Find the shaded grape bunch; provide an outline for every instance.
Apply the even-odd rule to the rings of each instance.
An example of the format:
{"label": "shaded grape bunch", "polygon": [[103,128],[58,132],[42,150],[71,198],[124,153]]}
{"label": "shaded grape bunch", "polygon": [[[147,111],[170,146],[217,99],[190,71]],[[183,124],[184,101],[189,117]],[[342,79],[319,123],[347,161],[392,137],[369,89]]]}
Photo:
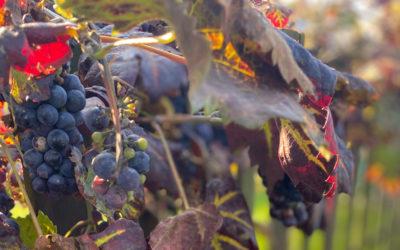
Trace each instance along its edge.
{"label": "shaded grape bunch", "polygon": [[50,96],[48,100],[38,103],[28,102],[21,104],[14,103],[13,108],[18,134],[19,141],[22,148],[24,165],[32,182],[32,186],[33,190],[39,193],[48,193],[56,195],[65,194],[72,194],[78,191],[74,176],[74,165],[69,159],[72,147],[80,148],[83,143],[83,138],[77,127],[81,122],[76,119],[82,116],[81,111],[86,106],[85,90],[78,77],[72,74],[67,74],[63,79],[62,84],[55,81],[51,83]]}
{"label": "shaded grape bunch", "polygon": [[14,206],[14,201],[7,193],[5,188],[5,184],[7,173],[6,161],[1,160],[3,161],[0,167],[0,237],[11,235],[18,235],[19,233],[19,229],[18,225],[14,220],[10,218],[11,214],[10,211]]}
{"label": "shaded grape bunch", "polygon": [[148,143],[146,139],[137,135],[126,129],[123,132],[123,156],[121,160],[121,168],[119,173],[117,173],[117,163],[114,151],[115,139],[114,141],[115,133],[111,132],[94,132],[92,135],[93,142],[96,147],[101,147],[103,150],[92,159],[91,166],[96,175],[92,183],[93,190],[99,194],[103,195],[107,205],[111,208],[116,209],[121,209],[125,202],[127,201],[128,193],[132,191],[137,192],[142,188],[141,175],[148,173],[150,166],[150,156],[145,152],[148,146]]}
{"label": "shaded grape bunch", "polygon": [[274,187],[273,192],[269,194],[270,206],[270,213],[271,217],[279,220],[286,226],[296,226],[300,225],[304,223],[308,220],[309,216],[306,206],[300,193],[295,187],[287,175],[283,179],[277,182]]}

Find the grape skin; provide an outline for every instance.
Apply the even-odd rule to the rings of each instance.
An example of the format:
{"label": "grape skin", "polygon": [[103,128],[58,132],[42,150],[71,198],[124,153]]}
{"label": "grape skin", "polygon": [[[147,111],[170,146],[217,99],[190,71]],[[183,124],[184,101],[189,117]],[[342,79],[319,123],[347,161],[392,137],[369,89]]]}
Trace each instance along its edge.
{"label": "grape skin", "polygon": [[106,152],[103,152],[98,155],[92,160],[92,164],[95,174],[104,179],[110,179],[114,173],[116,169],[116,160],[114,155],[110,153]]}
{"label": "grape skin", "polygon": [[51,95],[49,100],[48,101],[49,104],[58,109],[63,107],[66,104],[67,100],[67,94],[65,90],[61,87],[58,85],[54,85],[52,89],[51,90]]}
{"label": "grape skin", "polygon": [[62,130],[58,129],[54,129],[48,134],[47,139],[48,144],[50,147],[51,148],[60,151],[64,149],[69,143],[69,137],[67,133]]}
{"label": "grape skin", "polygon": [[57,122],[59,117],[58,116],[58,112],[56,108],[49,104],[43,104],[41,105],[40,105],[37,111],[37,118],[41,124],[49,126],[54,126]]}
{"label": "grape skin", "polygon": [[68,111],[72,113],[78,112],[84,109],[84,108],[86,104],[86,100],[85,96],[81,91],[77,90],[71,90],[67,92],[67,101],[66,106],[65,106]]}

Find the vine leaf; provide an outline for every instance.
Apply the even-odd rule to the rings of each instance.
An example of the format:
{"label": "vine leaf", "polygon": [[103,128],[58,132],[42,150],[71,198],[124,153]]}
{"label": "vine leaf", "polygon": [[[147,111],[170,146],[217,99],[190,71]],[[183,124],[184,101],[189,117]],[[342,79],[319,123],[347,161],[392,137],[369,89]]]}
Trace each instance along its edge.
{"label": "vine leaf", "polygon": [[69,34],[71,30],[71,25],[65,24],[35,23],[31,24],[23,24],[18,27],[13,26],[1,27],[0,30],[0,49],[5,52],[3,60],[7,60],[14,68],[27,74],[27,75],[37,77],[54,73],[56,69],[69,60],[71,56],[71,51],[67,41],[71,38]]}
{"label": "vine leaf", "polygon": [[[111,70],[112,76],[122,80],[134,87],[147,94],[152,101],[159,99],[161,96],[176,92],[182,89],[188,88],[188,81],[185,67],[166,58],[137,48],[126,46],[121,46],[111,49],[105,58],[109,63]],[[99,67],[96,63],[92,63],[85,55],[82,54],[79,65],[79,71],[85,86],[90,86],[102,84]],[[161,44],[161,48],[167,49],[169,47]]]}
{"label": "vine leaf", "polygon": [[179,250],[188,249],[205,249],[209,246],[214,235],[221,226],[222,224],[222,219],[214,205],[205,203],[199,207],[190,209],[177,216],[165,219],[159,223],[150,235],[149,244],[152,250],[171,249],[175,249]]}
{"label": "vine leaf", "polygon": [[54,75],[50,75],[36,80],[28,77],[29,76],[22,72],[12,69],[11,72],[12,79],[10,85],[11,83],[11,94],[17,103],[21,103],[27,100],[31,100],[35,102],[39,102],[44,101],[49,99],[50,95],[50,87],[55,77]]}
{"label": "vine leaf", "polygon": [[105,230],[97,234],[91,235],[90,236],[96,243],[97,246],[105,250],[120,249],[147,250],[147,244],[145,239],[144,234],[139,224],[133,221],[124,219],[120,219],[106,228]]}
{"label": "vine leaf", "polygon": [[56,9],[60,11],[60,14],[68,13],[72,13],[83,21],[89,20],[96,21],[102,21],[114,24],[117,31],[124,31],[128,30],[141,22],[152,19],[160,18],[164,16],[165,12],[164,13],[163,1],[157,0],[139,0],[135,1],[119,0],[111,2],[106,0],[99,1],[97,0],[74,0],[70,1],[62,0],[56,0],[57,7]]}
{"label": "vine leaf", "polygon": [[[19,217],[15,218],[16,221],[20,229],[20,235],[21,239],[25,246],[30,247],[28,248],[33,248],[33,247],[38,236],[35,229],[31,218],[30,215],[28,215],[24,217]],[[50,234],[57,233],[57,228],[49,218],[41,211],[39,211],[38,216],[38,220],[44,234]]]}
{"label": "vine leaf", "polygon": [[248,209],[245,199],[236,186],[234,179],[230,176],[226,176],[224,177],[211,179],[207,184],[206,197],[206,202],[212,202],[216,207],[223,220],[222,226],[214,236],[211,245],[212,249],[257,249],[257,243],[255,238],[255,234],[251,219],[250,211]]}
{"label": "vine leaf", "polygon": [[253,79],[231,70],[231,68],[223,65],[213,64],[206,82],[199,86],[195,95],[191,97],[191,103],[195,103],[200,106],[216,106],[220,108],[227,123],[231,121],[247,128],[260,128],[269,118],[282,117],[299,122],[303,122],[307,121],[308,115],[300,105],[294,96],[289,93],[281,92],[270,88],[264,85],[256,85]]}
{"label": "vine leaf", "polygon": [[342,157],[340,157],[337,169],[336,170],[337,186],[338,192],[342,192],[350,194],[353,192],[353,183],[355,166],[354,159],[352,152],[347,148],[344,141],[338,136],[336,136],[336,141],[337,139],[340,155]]}
{"label": "vine leaf", "polygon": [[123,249],[144,250],[148,248],[145,240],[143,231],[136,222],[124,219],[121,219],[109,225],[106,229],[99,233],[90,235],[84,234],[78,237],[72,237],[66,238],[57,234],[50,234],[41,236],[35,243],[35,249],[40,250],[50,249],[71,250],[77,250],[81,249],[94,250],[101,249],[105,250],[118,249]]}

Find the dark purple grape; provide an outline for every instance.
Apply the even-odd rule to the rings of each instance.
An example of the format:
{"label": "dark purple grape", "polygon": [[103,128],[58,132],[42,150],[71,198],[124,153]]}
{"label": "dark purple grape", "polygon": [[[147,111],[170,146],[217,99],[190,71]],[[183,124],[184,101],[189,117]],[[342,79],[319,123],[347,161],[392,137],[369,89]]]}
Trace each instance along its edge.
{"label": "dark purple grape", "polygon": [[67,131],[67,133],[69,137],[70,144],[74,146],[80,146],[83,142],[83,137],[79,130],[76,127],[69,131]]}
{"label": "dark purple grape", "polygon": [[47,137],[49,133],[49,132],[53,130],[53,126],[49,126],[41,125],[39,127],[35,129],[35,131],[39,137],[40,136]]}
{"label": "dark purple grape", "polygon": [[60,174],[64,176],[65,177],[73,177],[74,175],[74,170],[72,164],[72,162],[68,159],[64,159],[60,168]]}
{"label": "dark purple grape", "polygon": [[67,99],[66,108],[69,112],[74,113],[83,110],[86,104],[86,100],[85,96],[81,91],[77,90],[69,90],[67,93]]}
{"label": "dark purple grape", "polygon": [[10,210],[14,207],[14,203],[13,199],[11,199],[5,191],[6,190],[2,190],[1,192],[0,190],[0,212],[6,215],[8,215]]}
{"label": "dark purple grape", "polygon": [[47,138],[47,142],[50,147],[51,148],[60,151],[64,149],[69,143],[69,137],[67,133],[62,130],[58,129],[54,129],[48,134]]}
{"label": "dark purple grape", "polygon": [[75,119],[71,113],[67,112],[60,112],[59,114],[59,118],[56,124],[56,127],[59,129],[69,130],[75,127]]}
{"label": "dark purple grape", "polygon": [[19,227],[18,223],[14,220],[10,218],[7,218],[4,222],[10,227],[14,230],[15,235],[19,235],[20,230]]}
{"label": "dark purple grape", "polygon": [[62,86],[66,91],[73,90],[78,90],[84,94],[85,94],[85,90],[78,76],[73,74],[68,74],[68,75],[64,77],[64,82]]}
{"label": "dark purple grape", "polygon": [[138,188],[139,188],[140,184],[141,184],[140,180],[140,176],[138,172],[134,169],[127,167],[123,167],[117,179],[117,184],[127,192],[132,191]]}
{"label": "dark purple grape", "polygon": [[128,165],[129,167],[134,169],[141,174],[143,174],[147,173],[150,169],[150,158],[148,154],[142,151],[137,151],[134,158],[128,161]]}
{"label": "dark purple grape", "polygon": [[95,173],[95,174],[104,179],[110,179],[114,173],[116,169],[116,160],[114,155],[110,153],[106,152],[102,152],[95,157],[93,158],[92,163],[93,169]]}
{"label": "dark purple grape", "polygon": [[14,107],[14,113],[15,121],[18,127],[23,128],[21,129],[33,128],[37,127],[39,123],[38,123],[36,111],[32,108],[28,108],[20,105],[15,104]]}
{"label": "dark purple grape", "polygon": [[91,131],[96,131],[103,130],[109,126],[110,122],[110,118],[107,112],[104,108],[97,106],[95,107],[91,107],[83,110],[82,113],[85,123]]}
{"label": "dark purple grape", "polygon": [[45,193],[47,190],[46,180],[43,179],[39,177],[37,177],[32,180],[32,189],[37,192],[40,193]]}
{"label": "dark purple grape", "polygon": [[44,160],[48,165],[54,167],[58,167],[62,162],[62,158],[63,160],[61,153],[55,150],[51,149],[44,154]]}
{"label": "dark purple grape", "polygon": [[50,191],[57,192],[64,192],[66,189],[66,182],[65,178],[60,175],[56,174],[54,174],[48,179],[47,184]]}
{"label": "dark purple grape", "polygon": [[77,126],[81,125],[84,121],[82,114],[82,113],[80,110],[79,112],[73,113],[72,114],[74,117],[76,126]]}
{"label": "dark purple grape", "polygon": [[36,135],[36,133],[31,129],[26,129],[23,133],[19,135],[20,146],[23,153],[24,152],[25,152],[34,147],[32,143],[33,139]]}
{"label": "dark purple grape", "polygon": [[43,161],[43,154],[39,152],[34,149],[29,149],[31,150],[26,151],[23,156],[23,160],[25,165],[25,167],[36,167],[40,165]]}
{"label": "dark purple grape", "polygon": [[53,126],[57,123],[58,119],[58,112],[56,108],[49,104],[44,104],[40,105],[37,111],[37,118],[41,124],[48,126]]}
{"label": "dark purple grape", "polygon": [[67,100],[67,94],[65,90],[60,86],[58,85],[54,85],[51,90],[51,93],[50,98],[48,101],[49,104],[58,109],[63,107],[66,104]]}
{"label": "dark purple grape", "polygon": [[37,175],[36,170],[38,169],[36,168],[28,168],[28,175],[31,180],[33,180]]}
{"label": "dark purple grape", "polygon": [[47,163],[43,163],[37,168],[36,172],[39,177],[44,179],[48,179],[54,172],[53,168],[46,164]]}

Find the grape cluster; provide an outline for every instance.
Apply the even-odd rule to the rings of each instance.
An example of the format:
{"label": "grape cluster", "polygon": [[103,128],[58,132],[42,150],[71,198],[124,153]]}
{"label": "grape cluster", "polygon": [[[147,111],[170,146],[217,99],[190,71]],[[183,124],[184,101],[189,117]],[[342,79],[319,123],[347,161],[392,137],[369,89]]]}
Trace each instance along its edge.
{"label": "grape cluster", "polygon": [[295,187],[287,175],[283,179],[277,182],[274,187],[273,192],[269,194],[270,206],[270,215],[274,218],[280,220],[286,226],[297,226],[302,224],[306,222],[309,217],[306,206],[300,193]]}
{"label": "grape cluster", "polygon": [[115,133],[110,131],[102,132],[97,131],[92,134],[93,143],[98,147],[102,147],[102,151],[93,158],[91,162],[91,165],[96,176],[93,180],[92,185],[93,190],[99,194],[104,195],[105,202],[110,208],[117,209],[121,209],[125,202],[127,201],[129,192],[139,190],[142,184],[140,175],[148,173],[150,166],[150,156],[145,152],[148,147],[148,141],[144,138],[134,133],[128,129],[124,129],[122,134],[123,136],[123,156],[121,160],[121,168],[119,173],[117,175],[117,163],[115,153]]}
{"label": "grape cluster", "polygon": [[81,111],[86,106],[85,90],[78,77],[72,74],[68,74],[64,76],[62,81],[53,81],[51,84],[51,91],[49,99],[45,101],[37,103],[30,101],[20,104],[13,103],[13,111],[18,131],[22,131],[18,135],[23,155],[24,166],[27,170],[32,181],[32,189],[39,193],[62,194],[72,194],[76,192],[77,188],[74,176],[74,165],[69,158],[72,147],[80,148],[83,142],[83,138],[77,127],[82,123],[82,116]]}
{"label": "grape cluster", "polygon": [[12,198],[7,194],[4,183],[5,183],[7,176],[7,174],[6,161],[2,161],[2,163],[0,167],[0,237],[8,235],[13,234],[17,235],[19,233],[19,229],[18,225],[15,221],[10,218],[10,211],[14,206],[14,202]]}

